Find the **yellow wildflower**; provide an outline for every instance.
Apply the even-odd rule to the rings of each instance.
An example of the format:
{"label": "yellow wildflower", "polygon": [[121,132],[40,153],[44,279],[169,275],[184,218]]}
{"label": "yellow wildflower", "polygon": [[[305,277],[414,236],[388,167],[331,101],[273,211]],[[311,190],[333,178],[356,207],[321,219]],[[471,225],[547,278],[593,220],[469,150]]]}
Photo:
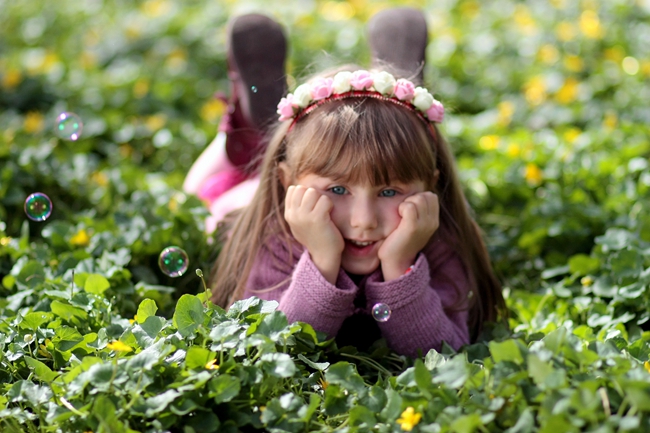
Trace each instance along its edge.
{"label": "yellow wildflower", "polygon": [[513,115],[515,110],[515,107],[513,103],[509,101],[501,101],[497,106],[498,113],[498,117],[497,121],[500,126],[506,126],[510,124]]}
{"label": "yellow wildflower", "polygon": [[170,52],[166,59],[166,68],[173,70],[182,70],[185,66],[187,62],[187,54],[182,48],[177,48]]}
{"label": "yellow wildflower", "polygon": [[550,2],[555,8],[560,9],[564,9],[566,6],[565,0],[551,0]]}
{"label": "yellow wildflower", "polygon": [[0,246],[5,246],[10,244],[12,238],[10,237],[3,237],[1,238],[0,239]]}
{"label": "yellow wildflower", "polygon": [[611,111],[608,111],[605,115],[605,117],[603,121],[604,126],[608,129],[611,130],[615,128],[618,124],[618,118],[615,112]]}
{"label": "yellow wildflower", "polygon": [[460,4],[460,8],[461,16],[466,17],[472,19],[476,17],[480,11],[480,4],[475,1],[465,1]]}
{"label": "yellow wildflower", "polygon": [[350,3],[346,2],[329,1],[321,3],[320,10],[320,16],[324,17],[327,21],[346,21],[350,19],[354,16],[356,12],[354,8]]}
{"label": "yellow wildflower", "polygon": [[585,10],[581,15],[579,25],[582,32],[586,37],[593,39],[597,39],[601,38],[604,33],[597,13],[592,10]]}
{"label": "yellow wildflower", "polygon": [[139,38],[142,33],[142,29],[141,24],[140,22],[135,21],[128,24],[127,25],[125,29],[125,34],[127,38],[127,39],[132,40]]}
{"label": "yellow wildflower", "polygon": [[576,31],[574,25],[567,21],[563,21],[558,24],[555,28],[555,32],[558,38],[559,39],[564,42],[572,40],[575,36]]}
{"label": "yellow wildflower", "polygon": [[582,285],[586,287],[591,286],[594,282],[593,278],[589,276],[582,277],[580,281]]}
{"label": "yellow wildflower", "polygon": [[508,147],[506,152],[509,157],[514,158],[518,157],[521,153],[521,149],[519,145],[515,143],[511,143]]}
{"label": "yellow wildflower", "polygon": [[556,95],[556,100],[563,104],[567,104],[575,101],[577,96],[578,90],[578,86],[579,82],[573,77],[569,77],[562,86],[559,90]]}
{"label": "yellow wildflower", "polygon": [[546,89],[546,85],[543,77],[539,76],[533,76],[524,86],[524,91],[526,99],[531,105],[538,105],[544,102],[546,98],[547,94]]}
{"label": "yellow wildflower", "polygon": [[209,122],[214,123],[224,114],[225,110],[225,106],[224,102],[218,99],[213,98],[206,102],[202,107],[200,111],[200,115],[202,119]]}
{"label": "yellow wildflower", "polygon": [[149,116],[145,119],[145,123],[148,129],[153,132],[158,130],[162,128],[165,124],[167,119],[165,115],[161,114],[157,114]]}
{"label": "yellow wildflower", "polygon": [[130,352],[134,350],[129,346],[122,342],[118,340],[114,340],[113,342],[109,343],[108,343],[106,347],[111,350],[121,352]]}
{"label": "yellow wildflower", "polygon": [[416,413],[413,407],[409,406],[402,413],[400,417],[396,421],[400,426],[403,431],[411,431],[420,421],[422,416],[420,413]]}
{"label": "yellow wildflower", "polygon": [[573,143],[580,136],[582,132],[580,129],[576,128],[571,128],[565,132],[563,136],[565,140],[569,143]]}
{"label": "yellow wildflower", "polygon": [[161,16],[167,13],[171,8],[171,6],[169,2],[165,0],[148,0],[141,6],[141,10],[147,17],[153,18]]}
{"label": "yellow wildflower", "polygon": [[584,66],[584,62],[583,61],[579,56],[573,55],[567,55],[564,59],[564,66],[571,71],[575,72],[579,72],[583,70]]}
{"label": "yellow wildflower", "polygon": [[171,197],[170,202],[169,200],[168,206],[169,210],[173,212],[177,212],[179,205],[178,201],[176,197]]}
{"label": "yellow wildflower", "polygon": [[16,87],[22,80],[22,76],[19,70],[14,69],[10,69],[3,75],[2,80],[2,86],[8,89],[12,89]]}
{"label": "yellow wildflower", "polygon": [[141,98],[145,96],[149,91],[150,85],[148,80],[143,78],[139,78],[135,83],[133,87],[133,93],[136,98]]}
{"label": "yellow wildflower", "polygon": [[43,129],[44,124],[44,120],[43,116],[40,112],[36,112],[32,111],[27,113],[24,120],[24,128],[25,132],[29,134],[39,132]]}
{"label": "yellow wildflower", "polygon": [[84,229],[80,229],[70,240],[71,245],[84,247],[88,245],[90,240],[90,237]]}
{"label": "yellow wildflower", "polygon": [[209,370],[217,370],[219,367],[218,363],[217,365],[216,363],[216,359],[212,359],[212,360],[205,364],[205,368]]}
{"label": "yellow wildflower", "polygon": [[542,171],[536,164],[532,163],[528,163],[525,168],[524,175],[527,182],[531,185],[537,185],[541,183],[543,175]]}
{"label": "yellow wildflower", "polygon": [[104,187],[108,185],[108,178],[106,174],[102,172],[98,171],[91,174],[91,180],[100,186]]}
{"label": "yellow wildflower", "polygon": [[544,44],[540,49],[538,53],[538,58],[543,62],[547,64],[553,64],[559,60],[559,53],[557,49],[554,45],[550,44]]}
{"label": "yellow wildflower", "polygon": [[483,149],[484,150],[493,150],[497,148],[500,141],[500,137],[496,135],[485,135],[487,136],[482,136],[479,140],[479,147]]}
{"label": "yellow wildflower", "polygon": [[517,5],[515,11],[514,15],[514,19],[519,28],[522,33],[530,35],[536,31],[537,27],[536,23],[527,7],[523,5]]}
{"label": "yellow wildflower", "polygon": [[645,363],[644,361],[644,367],[649,374],[650,372],[650,361],[646,361]]}
{"label": "yellow wildflower", "polygon": [[326,390],[329,385],[329,382],[324,379],[325,378],[320,378],[318,382],[322,389],[325,390]]}
{"label": "yellow wildflower", "polygon": [[616,63],[620,62],[625,56],[625,52],[623,48],[621,46],[617,45],[617,46],[610,48],[605,49],[603,53],[603,57],[608,60],[612,61]]}

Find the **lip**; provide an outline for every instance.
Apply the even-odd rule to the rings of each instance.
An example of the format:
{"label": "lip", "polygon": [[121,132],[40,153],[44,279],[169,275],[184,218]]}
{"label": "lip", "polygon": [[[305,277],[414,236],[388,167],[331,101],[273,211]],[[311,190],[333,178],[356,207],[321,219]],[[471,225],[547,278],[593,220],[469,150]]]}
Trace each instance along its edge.
{"label": "lip", "polygon": [[[367,240],[365,241],[359,240],[345,239],[345,247],[348,252],[353,255],[358,256],[366,256],[371,255],[378,241],[371,241]],[[370,242],[370,244],[363,246],[358,245],[353,242]]]}

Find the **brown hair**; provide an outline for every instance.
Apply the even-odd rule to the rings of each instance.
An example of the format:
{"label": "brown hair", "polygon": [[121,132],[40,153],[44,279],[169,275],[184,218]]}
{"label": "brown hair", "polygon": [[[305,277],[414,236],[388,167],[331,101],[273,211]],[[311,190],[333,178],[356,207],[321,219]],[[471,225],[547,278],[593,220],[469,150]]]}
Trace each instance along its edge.
{"label": "brown hair", "polygon": [[[213,290],[212,301],[224,308],[242,297],[252,267],[260,249],[270,237],[280,236],[286,243],[288,251],[293,251],[296,244],[283,217],[285,188],[281,184],[278,163],[285,162],[290,169],[293,179],[309,173],[353,183],[368,181],[374,186],[387,184],[395,180],[406,183],[421,180],[438,195],[440,206],[440,234],[455,246],[469,276],[472,295],[470,302],[470,332],[473,340],[477,337],[485,321],[497,321],[499,312],[506,313],[500,285],[493,272],[480,229],[472,218],[458,178],[452,154],[437,128],[430,129],[420,117],[402,107],[372,98],[353,98],[325,103],[297,122],[289,132],[289,121],[278,124],[267,149],[261,167],[260,185],[250,205],[241,212],[230,230],[211,274],[210,281]],[[440,173],[435,179],[436,168]]]}

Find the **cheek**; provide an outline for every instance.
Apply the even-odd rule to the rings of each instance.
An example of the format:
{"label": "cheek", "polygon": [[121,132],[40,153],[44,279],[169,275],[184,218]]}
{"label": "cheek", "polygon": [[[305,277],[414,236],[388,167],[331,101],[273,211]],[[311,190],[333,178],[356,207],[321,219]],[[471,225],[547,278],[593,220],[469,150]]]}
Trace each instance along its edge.
{"label": "cheek", "polygon": [[330,216],[335,226],[340,230],[344,227],[346,221],[349,221],[349,216],[346,211],[347,207],[341,201],[335,198],[331,201],[333,201],[333,206],[331,211]]}
{"label": "cheek", "polygon": [[384,216],[383,220],[383,224],[389,233],[390,232],[394,231],[398,226],[401,220],[399,213],[399,205],[401,201],[396,200],[390,203],[386,203],[383,207],[382,214]]}

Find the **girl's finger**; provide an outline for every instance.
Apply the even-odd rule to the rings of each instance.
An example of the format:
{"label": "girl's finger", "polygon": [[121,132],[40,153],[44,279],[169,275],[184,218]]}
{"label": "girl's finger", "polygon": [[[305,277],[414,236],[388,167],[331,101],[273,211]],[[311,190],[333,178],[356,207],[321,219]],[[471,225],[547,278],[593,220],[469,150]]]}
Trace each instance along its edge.
{"label": "girl's finger", "polygon": [[410,223],[414,223],[418,218],[418,213],[416,204],[411,201],[405,201],[400,204],[399,209],[400,216],[405,220]]}
{"label": "girl's finger", "polygon": [[320,195],[316,189],[312,188],[307,188],[304,193],[302,198],[301,207],[305,212],[310,212],[315,208],[316,204],[319,199]]}
{"label": "girl's finger", "polygon": [[320,195],[320,196],[314,207],[314,212],[320,214],[329,214],[333,206],[333,204],[332,200],[328,197],[324,195]]}
{"label": "girl's finger", "polygon": [[296,185],[293,192],[292,196],[291,203],[292,208],[296,209],[300,208],[304,194],[305,194],[306,189],[305,187],[300,185]]}

